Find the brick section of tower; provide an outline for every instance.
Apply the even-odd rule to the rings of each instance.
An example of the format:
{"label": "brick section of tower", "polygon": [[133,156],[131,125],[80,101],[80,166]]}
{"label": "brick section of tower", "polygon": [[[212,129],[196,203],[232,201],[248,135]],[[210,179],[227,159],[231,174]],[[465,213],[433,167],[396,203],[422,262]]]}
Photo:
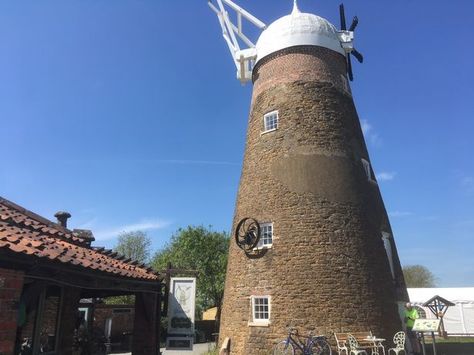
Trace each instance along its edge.
{"label": "brick section of tower", "polygon": [[[315,329],[316,333],[330,335],[334,332],[371,330],[378,336],[389,339],[402,327],[396,303],[408,299],[395,246],[392,240],[396,277],[396,282],[392,277],[381,235],[382,230],[392,233],[377,184],[368,181],[360,158],[369,160],[358,117],[346,80],[344,56],[321,47],[300,46],[282,50],[260,61],[254,70],[254,89],[248,127],[246,148],[232,232],[243,217],[251,217],[263,222],[273,222],[274,235],[272,248],[258,256],[250,258],[231,240],[220,332],[220,342],[230,336],[232,354],[264,354],[286,336],[286,325],[291,324],[303,331]],[[268,326],[258,327],[249,325],[252,315],[250,295],[271,295],[271,321]],[[276,131],[263,134],[263,115],[274,110],[279,110],[279,123]]]}

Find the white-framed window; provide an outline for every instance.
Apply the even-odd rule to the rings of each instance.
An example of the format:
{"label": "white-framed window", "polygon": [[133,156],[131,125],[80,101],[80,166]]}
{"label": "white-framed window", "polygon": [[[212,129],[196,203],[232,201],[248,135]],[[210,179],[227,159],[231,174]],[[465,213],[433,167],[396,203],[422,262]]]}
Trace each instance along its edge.
{"label": "white-framed window", "polygon": [[265,223],[261,223],[260,226],[260,239],[258,245],[257,244],[257,249],[262,248],[271,248],[273,243],[273,223],[271,222],[267,222]]}
{"label": "white-framed window", "polygon": [[252,321],[248,324],[255,326],[265,326],[270,323],[271,307],[271,296],[259,296],[253,295],[251,297]]}
{"label": "white-framed window", "polygon": [[370,162],[367,160],[363,158],[362,157],[361,161],[368,180],[369,182],[376,183],[376,181],[374,177]]}
{"label": "white-framed window", "polygon": [[390,269],[392,276],[393,279],[395,279],[395,274],[393,258],[393,254],[392,247],[390,239],[391,239],[391,234],[383,231],[381,234],[382,234],[382,238],[386,252]]}
{"label": "white-framed window", "polygon": [[346,94],[351,95],[351,93],[349,81],[346,75],[341,74],[341,81],[343,90]]}
{"label": "white-framed window", "polygon": [[262,133],[264,133],[276,130],[278,127],[279,114],[277,110],[265,114],[264,117],[264,129]]}

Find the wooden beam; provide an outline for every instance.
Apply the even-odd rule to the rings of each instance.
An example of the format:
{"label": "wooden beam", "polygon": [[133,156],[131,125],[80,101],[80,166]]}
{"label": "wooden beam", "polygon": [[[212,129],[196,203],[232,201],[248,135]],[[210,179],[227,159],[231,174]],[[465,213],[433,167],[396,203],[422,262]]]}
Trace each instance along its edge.
{"label": "wooden beam", "polygon": [[54,261],[47,259],[39,259],[28,255],[13,253],[2,253],[0,249],[0,267],[23,270],[25,271],[25,277],[44,280],[56,284],[91,290],[134,292],[145,292],[158,293],[161,289],[161,280],[152,280],[138,279],[120,276],[113,274],[86,268],[70,264],[65,264],[58,261]]}

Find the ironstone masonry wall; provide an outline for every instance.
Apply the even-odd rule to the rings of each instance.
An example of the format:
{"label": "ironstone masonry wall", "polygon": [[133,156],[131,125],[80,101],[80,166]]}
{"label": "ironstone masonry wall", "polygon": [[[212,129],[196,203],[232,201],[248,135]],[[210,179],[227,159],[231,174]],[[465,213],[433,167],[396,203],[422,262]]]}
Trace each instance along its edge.
{"label": "ironstone masonry wall", "polygon": [[[360,158],[369,160],[359,121],[346,79],[344,56],[324,48],[301,46],[282,50],[260,61],[254,70],[254,88],[248,125],[246,149],[237,200],[233,228],[243,217],[252,217],[262,222],[273,222],[274,233],[273,246],[262,257],[250,258],[231,240],[220,332],[220,341],[230,336],[232,354],[252,354],[267,353],[274,343],[286,336],[286,325],[291,324],[303,330],[315,328],[317,333],[330,335],[334,332],[371,330],[377,335],[390,339],[401,326],[396,302],[407,299],[401,268],[393,241],[396,281],[392,278],[381,235],[382,230],[391,232],[386,213],[377,184],[368,181]],[[271,295],[271,324],[266,327],[248,326],[251,316],[250,295]],[[276,131],[263,134],[263,115],[274,110],[279,110],[279,125]]]}

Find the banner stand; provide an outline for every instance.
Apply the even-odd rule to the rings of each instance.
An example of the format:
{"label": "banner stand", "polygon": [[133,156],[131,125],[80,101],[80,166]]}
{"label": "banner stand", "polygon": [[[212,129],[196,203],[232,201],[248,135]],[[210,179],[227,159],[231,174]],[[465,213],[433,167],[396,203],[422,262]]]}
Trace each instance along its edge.
{"label": "banner stand", "polygon": [[168,327],[166,345],[166,350],[188,350],[192,351],[194,340],[195,306],[196,282],[196,278],[190,277],[171,277],[170,282],[168,302]]}

